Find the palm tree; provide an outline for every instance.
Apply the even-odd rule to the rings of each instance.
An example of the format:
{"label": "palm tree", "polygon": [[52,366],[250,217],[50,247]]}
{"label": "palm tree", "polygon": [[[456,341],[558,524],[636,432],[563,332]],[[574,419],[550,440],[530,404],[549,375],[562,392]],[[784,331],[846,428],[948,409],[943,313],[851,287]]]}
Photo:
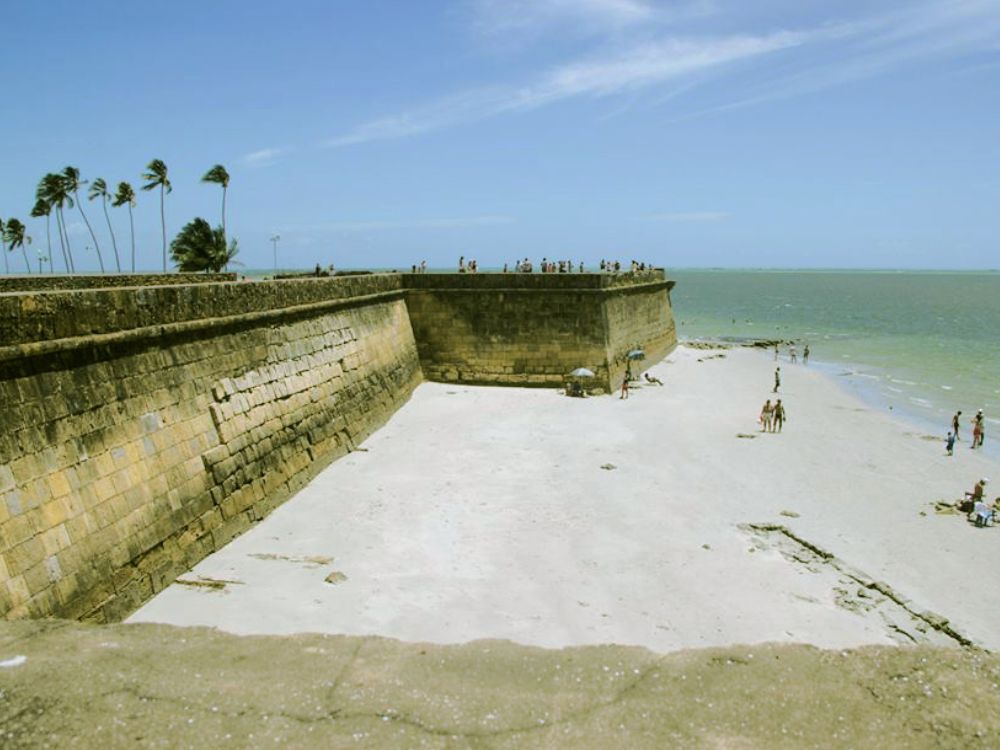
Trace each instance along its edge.
{"label": "palm tree", "polygon": [[67,191],[72,193],[78,209],[95,244],[95,248],[99,262],[101,273],[105,272],[99,244],[95,234],[82,208],[82,201],[79,200],[78,190],[81,185],[87,184],[86,180],[80,180],[80,173],[78,169],[71,166],[66,166],[63,171],[63,177],[66,183]]}
{"label": "palm tree", "polygon": [[102,199],[102,204],[112,241],[116,264],[118,273],[121,273],[121,269],[120,260],[115,235],[110,220],[107,209],[107,203],[110,196],[108,192],[106,183],[103,178],[97,178],[91,184],[88,194],[88,199],[93,200],[99,197]]}
{"label": "palm tree", "polygon": [[75,273],[75,264],[72,256],[70,243],[63,212],[64,205],[68,204],[71,209],[73,202],[67,191],[67,185],[62,175],[54,173],[48,173],[41,180],[36,191],[36,197],[47,202],[52,207],[56,209],[57,228],[63,253],[64,263],[69,273]]}
{"label": "palm tree", "polygon": [[[5,236],[5,226],[4,221],[0,218],[0,246],[4,245],[3,244],[3,240]],[[10,271],[6,252],[3,252],[4,265],[5,269],[5,275],[9,275]]]}
{"label": "palm tree", "polygon": [[68,203],[71,208],[73,203],[66,190],[65,182],[61,175],[54,173],[48,173],[42,179],[36,191],[36,195],[43,198],[56,209],[57,228],[65,262],[68,273],[75,273],[75,264],[72,257],[71,248],[63,211],[64,206]]}
{"label": "palm tree", "polygon": [[230,176],[224,166],[220,164],[216,164],[203,176],[201,181],[207,183],[221,184],[223,193],[222,200],[222,229],[224,238],[226,231],[226,197]]}
{"label": "palm tree", "polygon": [[15,218],[12,218],[7,221],[6,226],[3,231],[3,239],[11,253],[15,248],[20,247],[22,252],[28,273],[31,273],[30,264],[28,260],[25,248],[25,243],[30,244],[32,239],[25,234],[25,226],[21,221]]}
{"label": "palm tree", "polygon": [[50,217],[52,206],[44,198],[38,198],[31,212],[32,218],[38,218],[45,217],[46,223],[47,253],[50,265],[50,273],[55,268],[52,259],[51,235],[50,230]]}
{"label": "palm tree", "polygon": [[113,207],[119,207],[123,205],[128,205],[129,212],[131,239],[131,272],[135,274],[135,242],[133,213],[132,209],[136,204],[136,197],[132,186],[127,182],[122,181],[118,184],[112,204]]}
{"label": "palm tree", "polygon": [[141,177],[148,182],[141,187],[142,191],[148,191],[159,187],[161,194],[161,216],[163,247],[163,273],[167,272],[167,249],[165,219],[164,196],[166,192],[171,192],[172,187],[168,177],[168,169],[165,163],[159,159],[154,159],[147,165],[146,170]]}

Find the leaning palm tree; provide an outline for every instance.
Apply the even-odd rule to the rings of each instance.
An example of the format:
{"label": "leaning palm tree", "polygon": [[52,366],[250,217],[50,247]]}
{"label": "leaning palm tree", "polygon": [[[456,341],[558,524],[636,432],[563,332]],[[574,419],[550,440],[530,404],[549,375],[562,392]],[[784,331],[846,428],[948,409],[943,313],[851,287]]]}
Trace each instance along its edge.
{"label": "leaning palm tree", "polygon": [[79,198],[78,191],[79,187],[87,182],[80,179],[80,173],[78,169],[72,166],[68,166],[64,168],[62,175],[66,184],[67,192],[72,193],[79,211],[94,242],[101,272],[104,273],[105,271],[98,240],[82,208],[82,202]]}
{"label": "leaning palm tree", "polygon": [[116,264],[118,273],[121,273],[121,268],[120,259],[117,247],[116,239],[107,209],[107,203],[110,196],[107,189],[107,185],[103,178],[97,178],[91,184],[88,194],[88,199],[93,200],[99,197],[102,199],[102,204],[112,241]]}
{"label": "leaning palm tree", "polygon": [[48,173],[41,180],[36,190],[36,199],[44,201],[50,206],[50,210],[54,208],[56,217],[57,227],[64,263],[67,273],[75,273],[75,268],[70,247],[68,235],[65,231],[65,224],[63,214],[63,206],[67,201],[71,207],[72,202],[65,190],[65,182],[60,174]]}
{"label": "leaning palm tree", "polygon": [[223,235],[225,238],[226,226],[226,197],[230,176],[224,166],[220,164],[215,164],[202,178],[202,182],[221,185],[222,189],[222,226]]}
{"label": "leaning palm tree", "polygon": [[50,217],[52,206],[44,198],[39,198],[36,202],[31,212],[32,218],[38,218],[45,217],[46,223],[47,257],[48,257],[50,266],[50,272],[53,271],[52,251],[50,227]]}
{"label": "leaning palm tree", "polygon": [[[5,231],[6,231],[4,221],[0,218],[0,251],[2,251],[4,243]],[[6,251],[2,252],[4,261],[5,275],[9,275],[10,271]]]}
{"label": "leaning palm tree", "polygon": [[119,207],[123,205],[127,205],[129,209],[130,228],[131,236],[131,272],[135,274],[135,242],[133,213],[132,209],[136,204],[136,199],[134,191],[131,185],[127,182],[122,181],[118,184],[114,198],[112,202],[112,207]]}
{"label": "leaning palm tree", "polygon": [[163,272],[167,272],[167,247],[165,221],[164,194],[173,190],[168,177],[168,169],[165,163],[159,159],[154,159],[147,165],[146,170],[141,177],[148,182],[140,188],[145,191],[153,190],[159,186],[161,194],[161,216],[163,247]]}
{"label": "leaning palm tree", "polygon": [[[31,274],[31,268],[26,253],[25,244],[31,244],[31,238],[25,234],[25,226],[20,220],[13,218],[8,220],[3,231],[3,241],[7,244],[9,252],[13,252],[16,248],[20,247],[22,252],[28,273]],[[6,262],[6,253],[5,255],[5,264]]]}

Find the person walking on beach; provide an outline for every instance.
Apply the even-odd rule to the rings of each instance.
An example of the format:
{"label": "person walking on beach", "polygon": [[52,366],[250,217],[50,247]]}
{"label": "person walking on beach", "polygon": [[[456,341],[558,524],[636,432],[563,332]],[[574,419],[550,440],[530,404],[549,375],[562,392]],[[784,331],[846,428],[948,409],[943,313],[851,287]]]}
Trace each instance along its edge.
{"label": "person walking on beach", "polygon": [[955,414],[952,419],[952,430],[957,441],[960,441],[959,427],[960,425],[960,418],[962,413],[959,409]]}
{"label": "person walking on beach", "polygon": [[803,357],[802,361],[804,365],[807,365],[810,352],[810,348],[808,343],[804,345]]}
{"label": "person walking on beach", "polygon": [[622,385],[620,399],[629,399],[629,376],[627,373],[623,380]]}
{"label": "person walking on beach", "polygon": [[973,420],[973,442],[972,447],[982,447],[984,439],[984,431],[985,427],[984,422],[984,416],[981,408],[977,413]]}
{"label": "person walking on beach", "polygon": [[953,453],[955,441],[955,437],[953,433],[949,432],[946,439],[946,450],[948,456],[953,456]]}
{"label": "person walking on beach", "polygon": [[774,360],[778,362],[779,354],[779,344],[775,342],[774,347]]}
{"label": "person walking on beach", "polygon": [[790,359],[791,363],[797,363],[797,351],[795,345],[791,346],[789,351]]}
{"label": "person walking on beach", "polygon": [[762,426],[762,431],[769,432],[772,430],[773,408],[770,399],[767,399],[763,407],[759,417],[759,420]]}
{"label": "person walking on beach", "polygon": [[783,423],[786,419],[786,413],[783,405],[781,399],[778,399],[775,403],[773,409],[773,431],[780,433],[782,430]]}
{"label": "person walking on beach", "polygon": [[781,382],[780,375],[780,366],[776,368],[774,375],[774,382],[773,393],[778,393]]}

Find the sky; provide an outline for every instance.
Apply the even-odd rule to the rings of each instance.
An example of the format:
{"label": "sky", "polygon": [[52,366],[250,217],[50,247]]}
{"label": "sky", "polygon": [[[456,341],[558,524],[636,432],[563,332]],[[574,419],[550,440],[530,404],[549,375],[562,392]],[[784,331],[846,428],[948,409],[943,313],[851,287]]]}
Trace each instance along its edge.
{"label": "sky", "polygon": [[[135,213],[138,266],[152,271],[162,265],[159,195],[139,190],[144,165],[156,157],[167,163],[174,191],[165,197],[168,240],[197,215],[219,224],[222,191],[199,180],[217,162],[231,172],[226,224],[247,269],[272,267],[275,234],[279,267],[407,267],[424,259],[431,267],[453,267],[461,254],[491,268],[519,258],[565,258],[595,266],[601,258],[636,259],[670,267],[998,268],[1000,259],[1000,0],[288,0],[179,0],[133,3],[6,0],[0,60],[0,217],[24,220],[36,251],[45,248],[45,221],[28,217],[40,176],[73,164],[87,180],[130,181],[139,194]],[[77,268],[97,270],[90,236],[76,208],[66,212]],[[112,246],[100,201],[82,202],[109,266]],[[128,255],[128,212],[109,209],[121,254]],[[20,254],[9,256],[14,271],[24,269]]]}

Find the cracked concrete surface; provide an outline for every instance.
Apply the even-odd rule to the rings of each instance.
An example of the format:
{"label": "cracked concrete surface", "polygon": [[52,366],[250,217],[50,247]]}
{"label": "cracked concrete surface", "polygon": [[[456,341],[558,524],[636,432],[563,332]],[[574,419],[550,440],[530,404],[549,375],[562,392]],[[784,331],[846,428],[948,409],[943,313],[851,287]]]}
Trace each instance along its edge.
{"label": "cracked concrete surface", "polygon": [[16,655],[27,657],[19,666],[0,668],[0,745],[4,748],[202,748],[206,747],[365,748],[660,748],[664,747],[751,748],[854,747],[960,748],[1000,746],[1000,657],[969,649],[871,646],[849,651],[822,651],[809,646],[771,644],[697,650],[658,655],[639,647],[593,646],[550,651],[496,640],[444,646],[345,636],[239,637],[207,629],[149,625],[88,626],[59,621],[0,624],[0,663]]}

